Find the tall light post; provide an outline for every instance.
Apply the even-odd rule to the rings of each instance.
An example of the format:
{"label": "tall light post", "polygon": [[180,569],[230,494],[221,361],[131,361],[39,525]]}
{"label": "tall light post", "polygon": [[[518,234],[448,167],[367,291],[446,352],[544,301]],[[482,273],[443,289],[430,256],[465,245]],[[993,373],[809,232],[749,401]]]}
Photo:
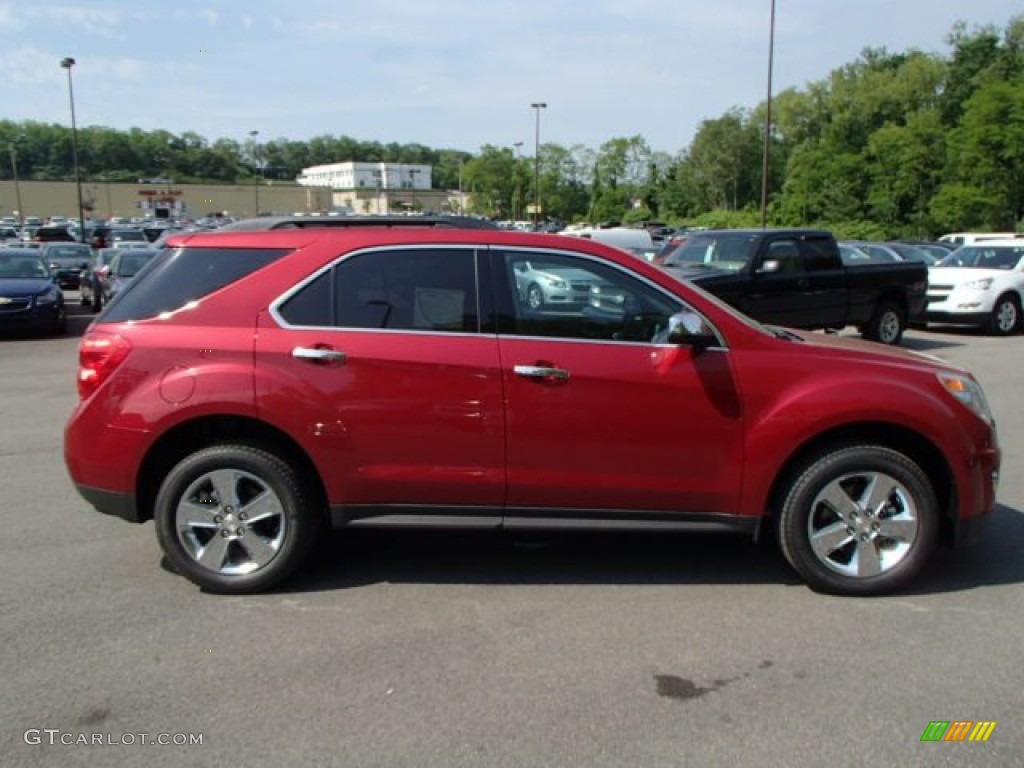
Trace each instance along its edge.
{"label": "tall light post", "polygon": [[774,40],[775,16],[775,0],[771,0],[770,9],[769,48],[766,104],[763,144],[761,204],[761,229],[767,228],[768,183],[771,125],[772,87]]}
{"label": "tall light post", "polygon": [[[249,130],[249,135],[253,144],[253,157],[259,168],[259,161],[257,155],[257,141],[256,137],[260,134],[258,130]],[[258,218],[260,209],[259,198],[259,178],[254,179],[255,203],[255,211],[254,215]]]}
{"label": "tall light post", "polygon": [[515,189],[515,201],[513,205],[513,217],[516,222],[520,217],[521,198],[520,155],[521,149],[525,142],[518,141],[513,144],[515,151],[515,155],[516,163],[514,175]]}
{"label": "tall light post", "polygon": [[76,62],[73,57],[66,57],[59,62],[61,67],[67,70],[72,128],[72,140],[73,162],[76,180],[77,196],[80,229],[79,236],[82,242],[86,242],[86,231],[84,223],[84,215],[80,168],[78,155],[77,132],[73,91],[72,73],[71,71]]}
{"label": "tall light post", "polygon": [[547,104],[543,102],[535,102],[530,105],[535,111],[535,151],[534,166],[535,185],[534,228],[538,226],[541,209],[540,168],[540,157],[539,153],[540,141],[540,111],[547,108]]}
{"label": "tall light post", "polygon": [[17,156],[16,145],[13,141],[9,143],[9,150],[11,159],[12,173],[15,189],[19,227],[19,235],[23,228],[24,218],[17,165]]}

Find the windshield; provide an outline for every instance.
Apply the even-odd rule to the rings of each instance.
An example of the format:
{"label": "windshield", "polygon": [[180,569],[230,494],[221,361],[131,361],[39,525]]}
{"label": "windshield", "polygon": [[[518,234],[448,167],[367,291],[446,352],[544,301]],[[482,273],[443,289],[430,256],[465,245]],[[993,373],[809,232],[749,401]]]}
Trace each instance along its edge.
{"label": "windshield", "polygon": [[42,279],[50,277],[50,273],[46,265],[40,258],[32,256],[25,256],[0,253],[0,279],[17,278]]}
{"label": "windshield", "polygon": [[1018,267],[1024,257],[1024,246],[996,246],[979,244],[964,246],[951,253],[940,261],[937,266],[945,267],[978,268],[1010,270]]}
{"label": "windshield", "polygon": [[711,268],[733,271],[739,271],[747,265],[753,252],[757,234],[737,233],[723,233],[711,235],[695,235],[680,248],[668,255],[665,260],[665,266],[679,265],[684,266],[701,265]]}

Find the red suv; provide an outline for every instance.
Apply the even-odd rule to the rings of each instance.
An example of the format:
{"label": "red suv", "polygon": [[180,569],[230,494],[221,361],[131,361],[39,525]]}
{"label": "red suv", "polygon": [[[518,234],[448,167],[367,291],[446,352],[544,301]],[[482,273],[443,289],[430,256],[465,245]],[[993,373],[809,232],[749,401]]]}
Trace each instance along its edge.
{"label": "red suv", "polygon": [[[79,402],[65,430],[65,460],[77,489],[96,509],[137,523],[152,519],[167,559],[185,576],[211,592],[254,592],[274,586],[300,566],[324,526],[452,526],[517,529],[726,530],[755,535],[766,525],[775,526],[787,561],[817,590],[849,594],[885,593],[907,585],[940,541],[950,545],[975,538],[995,503],[1000,454],[993,421],[982,390],[969,372],[932,358],[840,337],[761,326],[672,274],[605,245],[575,238],[485,230],[432,230],[398,226],[205,233],[175,236],[91,325],[80,345]],[[531,279],[584,298],[567,306],[531,303]]]}

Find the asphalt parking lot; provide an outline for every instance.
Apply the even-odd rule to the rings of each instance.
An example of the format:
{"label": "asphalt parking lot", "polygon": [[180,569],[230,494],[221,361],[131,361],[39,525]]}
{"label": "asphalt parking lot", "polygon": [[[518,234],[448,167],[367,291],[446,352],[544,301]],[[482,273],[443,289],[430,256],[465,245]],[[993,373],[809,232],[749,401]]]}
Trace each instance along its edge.
{"label": "asphalt parking lot", "polygon": [[[1024,336],[1000,340],[969,331],[909,331],[904,346],[969,366],[984,384],[999,425],[1004,456],[999,508],[981,544],[963,552],[942,551],[913,591],[884,599],[833,598],[813,593],[798,581],[773,545],[724,536],[555,536],[536,538],[362,531],[327,541],[312,569],[275,594],[240,597],[209,596],[163,568],[152,525],[135,526],[97,514],[74,492],[62,463],[62,427],[73,406],[77,339],[89,320],[72,295],[73,313],[66,338],[0,337],[0,503],[4,516],[0,547],[3,761],[6,766],[361,766],[1024,765],[1021,665],[1024,630],[1024,482],[1018,470],[1024,458]],[[922,732],[933,721],[996,721],[986,743],[921,743]],[[202,744],[151,744],[161,734],[201,738]]]}

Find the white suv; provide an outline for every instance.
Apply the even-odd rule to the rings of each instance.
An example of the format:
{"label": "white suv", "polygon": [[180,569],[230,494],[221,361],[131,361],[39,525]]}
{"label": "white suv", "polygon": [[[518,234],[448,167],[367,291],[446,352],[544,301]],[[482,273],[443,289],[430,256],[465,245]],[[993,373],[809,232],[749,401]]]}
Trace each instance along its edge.
{"label": "white suv", "polygon": [[925,319],[929,322],[984,326],[995,335],[1010,335],[1021,330],[1022,306],[1024,299],[1024,240],[1007,238],[998,240],[988,240],[961,247],[929,269],[929,284]]}

